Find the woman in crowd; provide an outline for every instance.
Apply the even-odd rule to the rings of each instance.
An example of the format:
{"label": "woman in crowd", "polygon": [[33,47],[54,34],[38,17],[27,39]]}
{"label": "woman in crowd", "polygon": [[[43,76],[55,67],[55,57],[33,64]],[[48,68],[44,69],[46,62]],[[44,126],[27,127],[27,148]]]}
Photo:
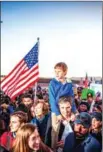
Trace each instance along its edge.
{"label": "woman in crowd", "polygon": [[92,116],[92,121],[91,132],[90,132],[92,136],[96,138],[99,142],[101,145],[102,148],[102,114],[99,112],[93,112],[91,116]]}
{"label": "woman in crowd", "polygon": [[35,116],[31,121],[31,123],[37,126],[40,136],[43,142],[45,140],[45,136],[47,128],[47,126],[49,122],[50,117],[50,113],[48,112],[49,110],[46,104],[43,100],[37,100],[36,102],[35,100],[34,106]]}
{"label": "woman in crowd", "polygon": [[12,147],[13,142],[16,136],[16,134],[19,129],[23,124],[27,122],[28,119],[27,114],[21,111],[17,111],[19,112],[14,112],[14,113],[10,115],[10,126],[9,124],[10,128],[10,131],[6,132],[4,132],[0,138],[0,145],[7,149],[9,151]]}
{"label": "woman in crowd", "polygon": [[18,132],[15,140],[13,145],[12,152],[38,152],[36,151],[41,152],[53,152],[49,147],[44,144],[41,140],[36,126],[28,123],[26,124],[25,124],[20,128]]}

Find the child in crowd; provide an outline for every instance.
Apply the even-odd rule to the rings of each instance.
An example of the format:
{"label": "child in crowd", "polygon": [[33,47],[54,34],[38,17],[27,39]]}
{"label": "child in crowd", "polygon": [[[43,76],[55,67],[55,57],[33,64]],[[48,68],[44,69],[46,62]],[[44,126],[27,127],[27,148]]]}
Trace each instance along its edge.
{"label": "child in crowd", "polygon": [[[67,65],[63,62],[60,62],[56,64],[54,68],[55,74],[55,78],[54,78],[50,81],[49,88],[49,100],[51,108],[52,116],[52,148],[55,149],[57,136],[58,136],[58,132],[59,128],[57,127],[59,127],[58,122],[60,122],[62,119],[62,117],[59,110],[58,103],[60,97],[65,96],[69,96],[73,97],[73,93],[72,84],[66,77],[66,76],[68,69]],[[74,104],[74,108],[72,105],[73,111],[77,112],[76,111],[76,107]]]}

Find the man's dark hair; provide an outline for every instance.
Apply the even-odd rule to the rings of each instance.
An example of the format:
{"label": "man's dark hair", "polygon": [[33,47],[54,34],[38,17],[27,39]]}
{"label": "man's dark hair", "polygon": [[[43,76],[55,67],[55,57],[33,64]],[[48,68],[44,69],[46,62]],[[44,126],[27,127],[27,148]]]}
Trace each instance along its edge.
{"label": "man's dark hair", "polygon": [[29,98],[33,100],[33,99],[32,95],[28,93],[25,93],[21,95],[20,100],[22,101],[23,98]]}

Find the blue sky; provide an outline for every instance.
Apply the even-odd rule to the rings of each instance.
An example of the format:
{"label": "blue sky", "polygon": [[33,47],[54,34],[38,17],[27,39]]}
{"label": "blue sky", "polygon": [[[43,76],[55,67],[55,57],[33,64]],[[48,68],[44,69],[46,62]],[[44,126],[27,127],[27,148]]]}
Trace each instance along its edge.
{"label": "blue sky", "polygon": [[89,76],[102,76],[102,2],[67,2],[1,2],[1,19],[3,22],[1,25],[1,74],[8,74],[14,67],[28,52],[33,46],[36,42],[38,36],[40,39],[39,62],[40,72],[40,76],[45,77],[54,77],[54,72],[53,68],[56,63],[61,61],[65,62],[68,66],[68,77],[85,76],[86,71]]}

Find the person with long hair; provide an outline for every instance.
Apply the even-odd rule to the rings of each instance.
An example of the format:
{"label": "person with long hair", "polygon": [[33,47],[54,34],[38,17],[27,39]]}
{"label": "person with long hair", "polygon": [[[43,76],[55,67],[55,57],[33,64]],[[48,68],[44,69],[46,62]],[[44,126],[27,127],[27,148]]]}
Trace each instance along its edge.
{"label": "person with long hair", "polygon": [[3,133],[0,138],[0,146],[2,146],[7,150],[9,151],[12,147],[12,145],[16,137],[17,131],[18,133],[19,128],[27,122],[28,118],[27,114],[22,111],[18,111],[13,113],[10,115],[10,125],[9,123],[10,130]]}
{"label": "person with long hair", "polygon": [[40,136],[39,134],[36,126],[32,124],[28,123],[26,124],[25,124],[20,128],[18,132],[15,140],[13,144],[12,152],[53,152],[52,150],[41,141]]}

